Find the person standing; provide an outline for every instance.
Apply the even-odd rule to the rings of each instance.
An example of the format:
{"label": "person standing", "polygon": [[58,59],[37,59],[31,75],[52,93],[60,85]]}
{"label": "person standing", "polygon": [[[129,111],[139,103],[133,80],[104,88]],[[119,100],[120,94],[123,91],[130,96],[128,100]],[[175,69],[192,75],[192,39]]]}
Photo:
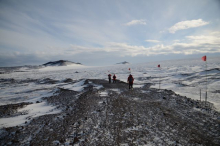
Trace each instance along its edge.
{"label": "person standing", "polygon": [[127,81],[129,84],[129,89],[133,89],[133,83],[134,79],[132,75],[130,74],[127,80]]}
{"label": "person standing", "polygon": [[113,83],[116,83],[116,77],[114,73],[113,79]]}
{"label": "person standing", "polygon": [[110,84],[111,82],[111,74],[108,75],[109,81]]}

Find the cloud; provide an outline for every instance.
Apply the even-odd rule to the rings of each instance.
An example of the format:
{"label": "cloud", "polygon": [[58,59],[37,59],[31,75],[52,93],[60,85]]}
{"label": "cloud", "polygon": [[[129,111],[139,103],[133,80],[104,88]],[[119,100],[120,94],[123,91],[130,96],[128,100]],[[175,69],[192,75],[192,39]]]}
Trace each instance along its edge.
{"label": "cloud", "polygon": [[212,35],[206,36],[203,35],[199,36],[187,36],[186,38],[192,41],[194,42],[192,43],[204,45],[209,44],[216,45],[220,45],[220,37],[218,36],[210,36]]}
{"label": "cloud", "polygon": [[159,43],[161,41],[155,40],[144,40],[147,42],[155,43]]}
{"label": "cloud", "polygon": [[[214,33],[210,33],[205,35],[190,36],[186,36],[184,40],[173,41],[173,44],[167,45],[161,44],[157,44],[151,47],[147,47],[140,45],[132,45],[125,43],[111,42],[107,43],[102,47],[89,47],[77,45],[72,44],[67,47],[58,48],[51,46],[50,48],[43,51],[27,52],[23,53],[19,52],[11,52],[5,53],[0,50],[0,66],[10,66],[10,64],[21,65],[23,64],[44,63],[48,61],[56,60],[64,58],[68,60],[79,62],[85,61],[87,59],[88,64],[95,59],[104,57],[108,56],[110,58],[119,57],[133,57],[146,56],[165,55],[169,55],[178,54],[182,55],[201,54],[220,53],[220,35],[219,31]],[[88,61],[88,57],[90,60],[92,61]]]}
{"label": "cloud", "polygon": [[[107,43],[102,47],[85,47],[76,45],[72,45],[66,50],[69,52],[73,54],[77,54],[87,52],[87,53],[104,52],[117,52],[116,54],[120,56],[133,56],[144,55],[148,56],[152,55],[171,54],[183,54],[188,55],[188,54],[209,53],[219,53],[220,51],[220,36],[219,38],[220,33],[214,32],[216,33],[211,33],[206,35],[206,36],[202,35],[194,36],[186,36],[186,39],[180,40],[175,40],[174,39],[173,44],[169,45],[160,44],[150,47],[141,46],[135,45],[130,45],[126,43],[111,42]],[[161,41],[155,40],[147,40],[150,42],[157,43]]]}
{"label": "cloud", "polygon": [[142,19],[138,20],[133,20],[125,24],[125,25],[129,26],[134,25],[146,25],[146,21]]}
{"label": "cloud", "polygon": [[209,22],[206,22],[201,19],[196,20],[184,21],[182,21],[177,23],[168,29],[170,33],[174,33],[179,30],[192,28],[197,27],[203,26],[209,24]]}
{"label": "cloud", "polygon": [[131,45],[124,43],[111,43],[109,47],[107,48],[112,48],[108,50],[111,51],[115,51],[119,52],[118,55],[123,56],[130,56],[134,57],[139,55],[143,55],[147,56],[154,55],[165,54],[169,53],[172,48],[169,46],[160,45],[156,45],[152,47],[148,47],[140,46]]}
{"label": "cloud", "polygon": [[[74,54],[84,53],[88,53],[99,52],[105,50],[103,48],[93,47],[86,47],[77,45],[71,44],[69,48],[65,50],[69,53]],[[108,52],[107,49],[106,52]]]}
{"label": "cloud", "polygon": [[164,44],[156,45],[151,47],[139,46],[131,45],[124,43],[110,43],[106,50],[118,52],[121,56],[131,56],[146,55],[146,56],[166,54],[183,54],[187,55],[191,54],[208,53],[220,53],[220,33],[218,32],[214,32],[216,33],[211,33],[206,35],[190,36],[186,36],[186,42],[178,40],[175,40],[173,44],[169,45],[162,45]]}

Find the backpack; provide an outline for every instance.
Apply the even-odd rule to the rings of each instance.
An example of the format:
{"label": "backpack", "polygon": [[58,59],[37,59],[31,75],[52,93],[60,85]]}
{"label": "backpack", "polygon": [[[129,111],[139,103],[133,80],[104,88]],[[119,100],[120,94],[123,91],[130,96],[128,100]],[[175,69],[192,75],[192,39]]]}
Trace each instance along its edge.
{"label": "backpack", "polygon": [[129,82],[133,82],[133,78],[132,77],[133,76],[129,77]]}

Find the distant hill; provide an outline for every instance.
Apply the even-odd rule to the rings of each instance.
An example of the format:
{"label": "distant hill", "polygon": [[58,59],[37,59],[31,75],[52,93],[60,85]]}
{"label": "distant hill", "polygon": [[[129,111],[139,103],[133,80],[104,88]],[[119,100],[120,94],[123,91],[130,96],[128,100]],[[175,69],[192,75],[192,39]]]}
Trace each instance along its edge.
{"label": "distant hill", "polygon": [[81,63],[77,63],[66,60],[59,60],[57,61],[53,61],[43,64],[43,66],[63,66],[74,65],[78,64],[76,65],[83,65]]}
{"label": "distant hill", "polygon": [[123,61],[125,62],[117,63],[118,64],[131,64],[129,62]]}

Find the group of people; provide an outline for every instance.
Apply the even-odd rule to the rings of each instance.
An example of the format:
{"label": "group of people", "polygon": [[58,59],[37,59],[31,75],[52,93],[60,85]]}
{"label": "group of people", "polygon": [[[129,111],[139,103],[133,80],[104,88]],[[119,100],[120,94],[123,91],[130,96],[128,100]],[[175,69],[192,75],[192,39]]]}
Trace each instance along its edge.
{"label": "group of people", "polygon": [[[116,83],[116,77],[114,73],[113,79],[113,83]],[[108,75],[109,83],[111,83],[111,74]]]}
{"label": "group of people", "polygon": [[[133,85],[134,79],[132,75],[130,74],[127,79],[127,81],[129,84],[129,89],[133,89]],[[113,78],[113,83],[116,83],[116,76],[114,73]],[[109,83],[111,83],[111,74],[108,75]]]}

